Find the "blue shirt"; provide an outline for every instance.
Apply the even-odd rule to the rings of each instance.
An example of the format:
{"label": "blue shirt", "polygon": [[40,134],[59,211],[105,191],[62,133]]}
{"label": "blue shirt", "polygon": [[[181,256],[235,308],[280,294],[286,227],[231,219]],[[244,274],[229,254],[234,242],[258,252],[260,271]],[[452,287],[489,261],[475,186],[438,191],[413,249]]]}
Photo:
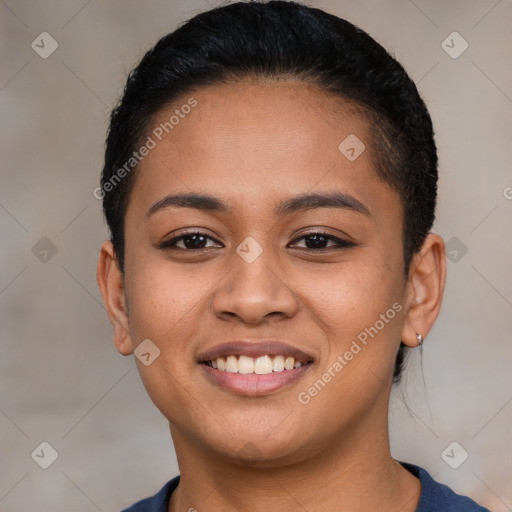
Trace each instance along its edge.
{"label": "blue shirt", "polygon": [[[489,510],[482,507],[469,498],[454,493],[449,487],[434,480],[427,471],[420,467],[408,463],[400,462],[403,466],[420,480],[422,489],[419,503],[416,512],[490,512]],[[168,512],[169,498],[178,485],[180,477],[177,476],[165,484],[163,488],[155,495],[152,497],[144,499],[121,512]]]}

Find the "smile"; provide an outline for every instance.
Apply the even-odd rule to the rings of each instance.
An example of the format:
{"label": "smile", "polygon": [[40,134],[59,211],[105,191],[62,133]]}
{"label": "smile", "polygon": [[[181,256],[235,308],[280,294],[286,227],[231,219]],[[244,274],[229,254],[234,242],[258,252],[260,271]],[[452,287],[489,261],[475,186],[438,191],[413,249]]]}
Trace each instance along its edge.
{"label": "smile", "polygon": [[217,344],[198,355],[197,360],[199,366],[210,383],[224,391],[247,396],[260,396],[276,392],[293,384],[312,368],[318,357],[313,353],[308,353],[290,344],[275,340],[263,339],[244,339]]}
{"label": "smile", "polygon": [[267,355],[256,357],[230,355],[226,357],[219,357],[204,363],[215,369],[229,373],[252,374],[260,375],[269,374],[273,372],[277,372],[288,371],[299,368],[305,364],[308,364],[308,361],[295,360],[295,358],[290,356],[276,355],[275,356]]}

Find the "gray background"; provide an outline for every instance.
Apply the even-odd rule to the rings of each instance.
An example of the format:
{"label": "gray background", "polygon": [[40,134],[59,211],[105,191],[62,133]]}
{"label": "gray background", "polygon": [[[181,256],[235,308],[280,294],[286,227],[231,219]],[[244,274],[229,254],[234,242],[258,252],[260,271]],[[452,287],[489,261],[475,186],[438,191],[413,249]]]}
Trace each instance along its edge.
{"label": "gray background", "polygon": [[[0,113],[1,145],[0,234],[1,254],[0,283],[0,511],[114,511],[154,492],[178,471],[167,424],[146,395],[138,376],[133,357],[123,358],[113,348],[110,326],[94,279],[98,250],[107,233],[93,189],[98,186],[109,109],[120,94],[127,72],[159,38],[198,12],[216,4],[214,0],[110,1],[93,0],[43,1],[4,0],[0,2]],[[390,415],[392,451],[396,458],[420,464],[459,493],[468,494],[494,511],[512,510],[512,402],[512,272],[512,187],[511,154],[512,114],[512,2],[508,0],[451,1],[397,0],[356,2],[319,0],[308,3],[351,20],[374,36],[404,64],[429,106],[436,130],[441,170],[437,232],[445,238],[451,253],[444,307],[436,326],[424,345],[422,363],[417,350],[413,353],[404,383],[393,392]],[[470,454],[465,462],[454,470],[440,457],[444,449],[455,440]],[[30,456],[43,440],[55,448],[59,458],[47,469],[42,469]],[[43,30],[49,32],[60,46],[44,60],[30,46]],[[469,43],[469,48],[455,60],[440,45],[455,30]],[[453,459],[460,457],[461,448],[455,447]]]}

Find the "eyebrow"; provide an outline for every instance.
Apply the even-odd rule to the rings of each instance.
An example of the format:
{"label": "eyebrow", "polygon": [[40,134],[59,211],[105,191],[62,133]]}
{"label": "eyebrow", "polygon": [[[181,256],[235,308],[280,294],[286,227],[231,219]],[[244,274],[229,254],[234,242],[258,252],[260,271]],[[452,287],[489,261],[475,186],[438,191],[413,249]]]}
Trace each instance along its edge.
{"label": "eyebrow", "polygon": [[[333,192],[331,193],[322,193],[304,194],[282,201],[275,209],[276,215],[281,216],[296,212],[320,208],[335,208],[354,211],[367,216],[371,216],[369,209],[361,202],[350,195],[339,192]],[[146,217],[149,217],[161,210],[169,207],[192,208],[204,211],[210,211],[222,213],[228,213],[232,210],[226,204],[216,197],[204,194],[190,193],[184,194],[171,194],[166,196],[155,203],[146,213]]]}

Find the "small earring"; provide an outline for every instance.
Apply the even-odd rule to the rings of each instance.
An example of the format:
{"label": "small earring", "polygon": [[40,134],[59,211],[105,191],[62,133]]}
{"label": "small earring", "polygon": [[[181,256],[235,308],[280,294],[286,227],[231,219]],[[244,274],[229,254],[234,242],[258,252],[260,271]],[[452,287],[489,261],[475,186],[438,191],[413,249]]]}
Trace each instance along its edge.
{"label": "small earring", "polygon": [[421,334],[417,333],[416,336],[418,342],[418,346],[421,346],[423,343],[424,339]]}

